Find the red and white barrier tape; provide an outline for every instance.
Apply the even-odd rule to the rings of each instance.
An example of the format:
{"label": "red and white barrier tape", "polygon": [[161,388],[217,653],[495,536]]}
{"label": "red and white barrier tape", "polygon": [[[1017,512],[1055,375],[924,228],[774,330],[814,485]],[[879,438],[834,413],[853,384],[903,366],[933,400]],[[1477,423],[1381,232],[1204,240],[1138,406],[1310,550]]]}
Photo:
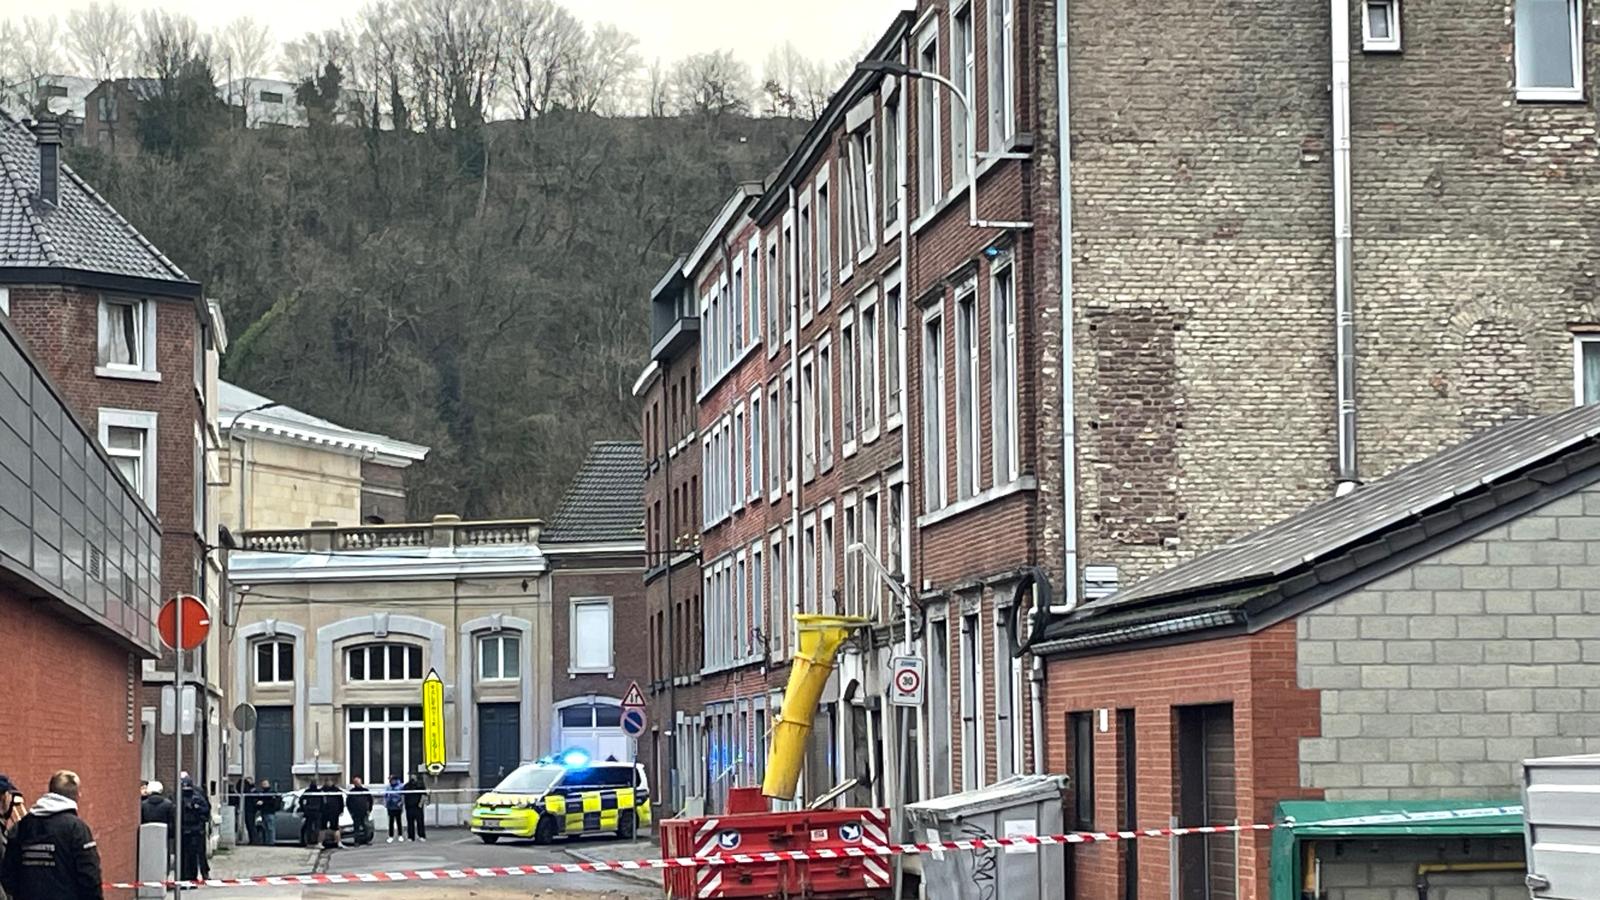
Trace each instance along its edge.
{"label": "red and white barrier tape", "polygon": [[1356,826],[1470,818],[1523,813],[1520,805],[1466,810],[1385,814],[1308,823],[1250,823],[1095,832],[1075,832],[1051,835],[977,838],[921,843],[878,844],[791,851],[768,851],[636,860],[369,872],[359,873],[294,875],[175,882],[169,881],[127,882],[106,885],[116,890],[144,887],[231,887],[359,884],[674,869],[772,862],[887,857],[898,855],[1111,842],[1143,838],[1257,832],[1314,825]]}

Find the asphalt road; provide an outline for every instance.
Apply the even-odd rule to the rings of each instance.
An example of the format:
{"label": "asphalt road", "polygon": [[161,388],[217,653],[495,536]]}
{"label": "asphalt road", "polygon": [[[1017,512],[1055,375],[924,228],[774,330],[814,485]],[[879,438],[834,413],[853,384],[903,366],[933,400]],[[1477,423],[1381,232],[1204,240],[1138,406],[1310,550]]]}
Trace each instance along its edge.
{"label": "asphalt road", "polygon": [[[185,896],[239,900],[254,898],[277,900],[358,900],[382,897],[429,897],[486,900],[538,897],[548,900],[655,900],[661,896],[661,889],[619,876],[595,873],[583,874],[406,882],[389,884],[226,888],[204,889]],[[381,836],[374,845],[332,851],[325,855],[320,869],[330,874],[578,862],[565,849],[575,846],[602,856],[630,856],[638,854],[638,845],[617,844],[615,855],[604,851],[616,841],[593,840],[538,846],[528,843],[502,841],[495,845],[486,845],[465,830],[434,830],[429,841],[388,844]]]}

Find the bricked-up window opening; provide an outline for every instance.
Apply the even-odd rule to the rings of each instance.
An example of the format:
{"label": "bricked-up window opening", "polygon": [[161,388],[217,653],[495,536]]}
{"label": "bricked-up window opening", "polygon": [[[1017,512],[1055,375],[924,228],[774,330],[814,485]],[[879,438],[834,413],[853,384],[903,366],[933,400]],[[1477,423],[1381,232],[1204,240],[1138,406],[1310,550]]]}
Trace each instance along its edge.
{"label": "bricked-up window opening", "polygon": [[753,503],[759,499],[764,489],[764,463],[767,449],[765,444],[767,433],[763,418],[761,388],[757,387],[750,395],[749,402],[750,415],[749,420],[750,437],[748,450],[750,463],[749,500]]}
{"label": "bricked-up window opening", "polygon": [[1094,733],[1092,712],[1075,712],[1068,715],[1068,728],[1071,744],[1071,775],[1070,786],[1072,797],[1072,828],[1076,830],[1094,830],[1094,772],[1093,745]]}
{"label": "bricked-up window opening", "polygon": [[292,641],[262,641],[257,643],[255,649],[256,666],[255,670],[256,684],[261,685],[289,684],[293,682],[294,660],[294,646]]}
{"label": "bricked-up window opening", "polygon": [[924,319],[922,357],[923,381],[922,411],[923,423],[924,503],[927,512],[943,508],[948,501],[947,482],[947,467],[948,425],[946,420],[943,321],[937,313],[931,313]]}
{"label": "bricked-up window opening", "polygon": [[817,288],[817,304],[819,308],[825,307],[831,299],[832,281],[832,271],[831,264],[832,242],[830,193],[825,170],[819,178],[816,190],[816,221],[817,243],[816,268]]}
{"label": "bricked-up window opening", "polygon": [[799,424],[801,430],[802,476],[807,482],[815,476],[817,460],[817,409],[816,374],[810,351],[802,356],[800,369],[801,373],[801,396]]}
{"label": "bricked-up window opening", "polygon": [[764,568],[763,543],[759,538],[751,547],[751,613],[750,626],[745,635],[745,655],[749,658],[756,659],[761,656],[762,642],[767,633],[767,607],[768,599]]}
{"label": "bricked-up window opening", "polygon": [[1017,130],[1016,115],[1017,68],[1016,61],[1016,0],[989,0],[988,86],[990,119],[990,150],[998,152],[1008,147],[1015,138]]}
{"label": "bricked-up window opening", "polygon": [[497,634],[479,638],[479,679],[486,681],[514,681],[520,677],[520,639],[517,635]]}
{"label": "bricked-up window opening", "polygon": [[956,298],[956,362],[957,494],[959,499],[968,499],[981,490],[981,466],[979,462],[980,438],[979,377],[980,372],[978,322],[975,287],[969,284]]}
{"label": "bricked-up window opening", "polygon": [[346,777],[360,776],[365,782],[381,784],[392,774],[400,773],[404,777],[417,771],[422,764],[423,718],[421,707],[394,706],[390,707],[347,707],[347,756],[345,760]]}
{"label": "bricked-up window opening", "polygon": [[[916,79],[918,88],[917,105],[918,133],[918,210],[925,215],[939,201],[942,183],[940,169],[940,136],[939,85],[930,78]],[[937,22],[930,24],[919,42],[918,64],[921,71],[940,72]]]}
{"label": "bricked-up window opening", "polygon": [[349,648],[346,653],[346,671],[347,681],[420,681],[424,676],[422,651],[420,647],[402,644],[376,643]]}
{"label": "bricked-up window opening", "polygon": [[836,547],[834,507],[831,502],[823,505],[820,517],[820,566],[822,611],[826,614],[833,615],[839,613],[836,571]]}
{"label": "bricked-up window opening", "polygon": [[992,278],[991,297],[992,314],[991,379],[991,413],[994,480],[997,485],[1013,482],[1020,474],[1018,391],[1019,386],[1017,316],[1013,268],[1008,265],[996,270]]}
{"label": "bricked-up window opening", "polygon": [[1517,97],[1524,100],[1582,100],[1582,25],[1579,0],[1515,0],[1515,58]]}
{"label": "bricked-up window opening", "polygon": [[153,317],[148,301],[117,298],[108,298],[101,301],[99,309],[99,366],[106,369],[134,371],[152,369]]}
{"label": "bricked-up window opening", "polygon": [[[1138,826],[1137,803],[1138,792],[1137,781],[1138,762],[1135,709],[1119,709],[1117,713],[1119,760],[1118,782],[1122,793],[1119,826],[1120,830],[1135,830]],[[1139,840],[1119,842],[1123,853],[1122,900],[1139,900]]]}
{"label": "bricked-up window opening", "polygon": [[1364,0],[1363,29],[1363,49],[1367,51],[1400,51],[1400,31],[1399,0]]}
{"label": "bricked-up window opening", "polygon": [[980,614],[975,613],[962,616],[960,639],[960,674],[962,791],[984,786],[985,774],[982,687],[983,683]]}
{"label": "bricked-up window opening", "polygon": [[773,378],[768,391],[767,417],[768,425],[767,431],[770,455],[768,469],[768,487],[772,501],[776,502],[782,490],[782,475],[787,465],[787,461],[783,455],[783,448],[786,444],[784,423],[786,418],[781,402],[780,391],[777,380]]}
{"label": "bricked-up window opening", "polygon": [[833,415],[834,394],[833,385],[833,358],[830,344],[826,340],[818,347],[818,383],[816,395],[818,407],[819,440],[818,449],[818,470],[824,472],[830,470],[833,464],[833,440],[834,436]]}
{"label": "bricked-up window opening", "polygon": [[[1177,708],[1177,775],[1179,787],[1179,817],[1183,823],[1230,824],[1237,816],[1234,762],[1233,708],[1231,703]],[[1235,837],[1224,835],[1197,835],[1179,838],[1180,900],[1233,900],[1236,896]]]}
{"label": "bricked-up window opening", "polygon": [[952,791],[951,779],[950,700],[950,673],[948,619],[930,619],[927,629],[928,679],[929,769],[931,797],[945,796]]}
{"label": "bricked-up window opening", "polygon": [[1574,336],[1574,397],[1576,405],[1586,405],[1600,402],[1600,333]]}
{"label": "bricked-up window opening", "polygon": [[573,598],[570,603],[570,626],[571,640],[569,669],[573,672],[610,672],[613,668],[613,605],[610,597]]}
{"label": "bricked-up window opening", "polygon": [[868,293],[863,297],[860,315],[859,361],[859,400],[861,441],[867,442],[875,439],[878,433],[879,411],[879,388],[878,349],[879,343],[878,310],[874,294]]}
{"label": "bricked-up window opening", "polygon": [[840,316],[841,382],[841,436],[843,443],[843,452],[847,455],[854,452],[857,438],[856,424],[859,401],[857,386],[859,379],[859,358],[856,352],[856,341],[853,315],[848,310]]}
{"label": "bricked-up window opening", "polygon": [[[962,93],[969,104],[975,100],[975,54],[972,6],[969,2],[953,12],[951,20],[952,43],[951,47],[952,81],[959,85]],[[952,185],[958,187],[966,183],[971,176],[968,137],[970,110],[953,96],[950,103],[951,121],[949,132]]]}
{"label": "bricked-up window opening", "polygon": [[896,86],[884,101],[881,126],[881,141],[882,161],[879,167],[881,202],[886,231],[892,231],[901,221],[899,186],[904,168],[904,161],[901,154],[904,145],[902,128],[900,95]]}
{"label": "bricked-up window opening", "polygon": [[[876,559],[882,560],[879,516],[880,496],[876,493],[868,493],[863,497],[860,512],[861,521],[859,529],[860,539]],[[860,567],[861,594],[866,614],[875,616],[879,614],[882,583],[879,573],[870,567],[860,554],[854,554]]]}
{"label": "bricked-up window opening", "polygon": [[885,302],[887,318],[885,336],[885,360],[884,367],[885,389],[885,413],[891,425],[900,418],[904,401],[901,365],[905,356],[904,311],[903,286],[894,283],[885,289]]}

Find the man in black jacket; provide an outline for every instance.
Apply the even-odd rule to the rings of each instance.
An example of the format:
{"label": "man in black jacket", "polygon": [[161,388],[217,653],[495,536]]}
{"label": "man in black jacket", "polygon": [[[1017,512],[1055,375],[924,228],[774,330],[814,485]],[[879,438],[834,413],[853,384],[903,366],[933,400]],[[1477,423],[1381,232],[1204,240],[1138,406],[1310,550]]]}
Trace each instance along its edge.
{"label": "man in black jacket", "polygon": [[334,776],[325,776],[324,784],[321,790],[322,798],[321,810],[322,814],[321,826],[325,833],[323,840],[324,847],[328,847],[331,840],[333,846],[343,847],[340,819],[345,809],[344,793],[335,782]]}
{"label": "man in black jacket", "polygon": [[146,786],[147,793],[141,803],[141,824],[157,823],[165,825],[167,829],[166,835],[167,869],[170,872],[172,865],[172,851],[174,840],[174,803],[164,795],[164,785],[159,781],[149,781]]}
{"label": "man in black jacket", "polygon": [[359,845],[369,844],[372,839],[370,817],[374,801],[371,793],[360,776],[353,776],[351,784],[347,790],[345,806],[353,821],[354,829],[354,841]]}
{"label": "man in black jacket", "polygon": [[299,801],[299,809],[302,818],[301,841],[304,846],[309,847],[318,845],[320,841],[320,833],[323,823],[323,798],[322,789],[314,780],[302,791]]}
{"label": "man in black jacket", "polygon": [[208,798],[188,776],[184,775],[181,782],[182,823],[182,858],[179,862],[181,880],[189,881],[201,878],[210,879],[210,871],[207,849],[207,829],[210,825],[211,809]]}
{"label": "man in black jacket", "polygon": [[49,792],[42,796],[17,826],[6,846],[4,857],[0,862],[0,884],[14,900],[103,900],[101,865],[96,843],[89,828],[76,813],[80,785],[77,773],[63,770],[55,773],[49,781]]}
{"label": "man in black jacket", "polygon": [[256,786],[254,797],[254,807],[259,816],[250,823],[254,843],[269,846],[275,845],[277,841],[276,826],[276,815],[281,810],[283,805],[281,796],[275,791],[269,779],[263,778]]}

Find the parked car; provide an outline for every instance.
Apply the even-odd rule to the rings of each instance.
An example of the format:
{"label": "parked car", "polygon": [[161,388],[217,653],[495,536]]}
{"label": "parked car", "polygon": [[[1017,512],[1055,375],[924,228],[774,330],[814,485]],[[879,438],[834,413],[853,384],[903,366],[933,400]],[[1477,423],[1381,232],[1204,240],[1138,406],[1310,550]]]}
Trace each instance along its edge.
{"label": "parked car", "polygon": [[[305,842],[305,824],[301,806],[302,789],[280,795],[284,806],[275,814],[276,826],[276,840],[278,844],[300,844]],[[348,811],[341,812],[339,823],[341,840],[351,840],[354,834],[354,822]]]}

